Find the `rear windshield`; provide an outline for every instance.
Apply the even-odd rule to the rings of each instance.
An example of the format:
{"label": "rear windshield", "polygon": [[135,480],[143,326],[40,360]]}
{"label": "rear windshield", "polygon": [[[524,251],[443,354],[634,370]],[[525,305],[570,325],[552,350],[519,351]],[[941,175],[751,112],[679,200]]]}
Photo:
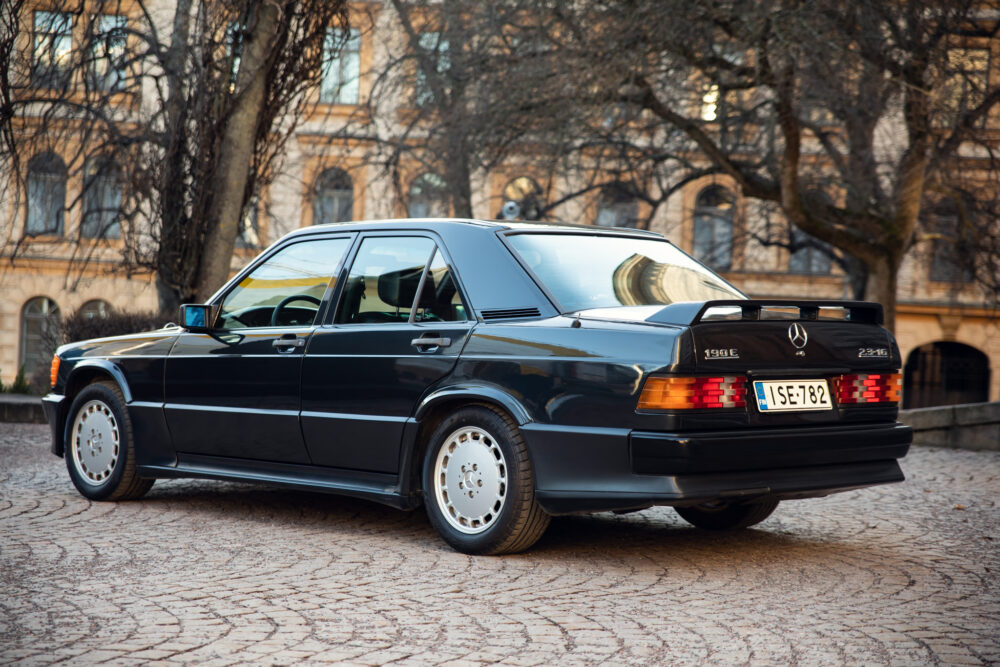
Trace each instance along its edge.
{"label": "rear windshield", "polygon": [[508,240],[522,260],[557,299],[565,312],[594,308],[648,305],[667,305],[675,302],[746,298],[743,294],[712,271],[664,240],[579,234],[522,233],[509,235]]}

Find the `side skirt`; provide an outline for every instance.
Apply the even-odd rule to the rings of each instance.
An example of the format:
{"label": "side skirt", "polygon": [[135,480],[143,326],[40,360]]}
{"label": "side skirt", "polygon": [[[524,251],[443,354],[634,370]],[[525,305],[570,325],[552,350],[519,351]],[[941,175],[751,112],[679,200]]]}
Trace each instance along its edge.
{"label": "side skirt", "polygon": [[153,478],[193,478],[231,481],[260,482],[301,489],[331,493],[370,500],[399,509],[409,510],[417,507],[411,499],[400,494],[398,490],[398,479],[396,475],[315,467],[311,466],[188,454],[178,454],[177,466],[155,465],[137,465],[139,476]]}

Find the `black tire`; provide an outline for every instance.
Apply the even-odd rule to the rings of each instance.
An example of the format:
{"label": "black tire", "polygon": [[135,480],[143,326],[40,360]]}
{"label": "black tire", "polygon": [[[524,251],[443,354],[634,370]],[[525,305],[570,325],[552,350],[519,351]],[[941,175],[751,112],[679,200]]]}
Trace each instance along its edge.
{"label": "black tire", "polygon": [[151,488],[155,480],[139,477],[136,472],[133,430],[120,387],[111,382],[95,382],[82,389],[71,404],[65,428],[65,461],[73,484],[82,495],[92,500],[120,501],[140,498]]}
{"label": "black tire", "polygon": [[516,424],[508,415],[492,407],[475,405],[463,408],[448,416],[434,431],[424,457],[422,478],[425,507],[431,523],[444,540],[456,550],[467,554],[496,555],[524,551],[536,543],[548,526],[551,518],[538,504],[534,494],[534,480],[527,448]]}
{"label": "black tire", "polygon": [[770,516],[780,502],[772,497],[748,502],[724,502],[685,507],[674,507],[675,511],[687,522],[699,528],[714,530],[732,530],[745,528],[758,524]]}

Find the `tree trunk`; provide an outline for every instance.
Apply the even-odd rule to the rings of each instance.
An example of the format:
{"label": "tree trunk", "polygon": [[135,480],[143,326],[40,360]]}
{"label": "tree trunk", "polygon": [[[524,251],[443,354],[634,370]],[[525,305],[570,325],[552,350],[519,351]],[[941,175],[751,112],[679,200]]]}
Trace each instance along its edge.
{"label": "tree trunk", "polygon": [[895,331],[897,276],[900,263],[902,258],[885,255],[866,263],[868,278],[865,293],[865,300],[878,302],[883,305],[885,313],[885,327],[891,331]]}
{"label": "tree trunk", "polygon": [[193,232],[186,221],[184,196],[165,196],[161,193],[174,193],[179,184],[185,182],[184,163],[187,139],[187,78],[185,74],[185,62],[188,54],[191,16],[191,0],[178,0],[175,5],[170,45],[167,50],[165,68],[168,91],[164,106],[167,144],[164,148],[163,170],[159,177],[161,181],[159,189],[160,239],[157,254],[156,283],[160,313],[175,313],[181,301],[185,298],[184,289],[191,286],[189,280],[185,282],[182,267],[187,259],[184,249],[189,245],[187,237]]}
{"label": "tree trunk", "polygon": [[196,297],[201,302],[205,302],[228,279],[235,241],[239,231],[240,217],[243,211],[261,113],[265,102],[268,60],[279,27],[281,10],[276,2],[267,1],[259,3],[250,36],[243,51],[236,83],[236,101],[224,127],[216,169],[212,177],[214,194],[208,213],[209,223],[196,286]]}
{"label": "tree trunk", "polygon": [[158,271],[156,278],[155,284],[157,292],[159,312],[174,318],[179,317],[180,298],[176,289],[165,281]]}

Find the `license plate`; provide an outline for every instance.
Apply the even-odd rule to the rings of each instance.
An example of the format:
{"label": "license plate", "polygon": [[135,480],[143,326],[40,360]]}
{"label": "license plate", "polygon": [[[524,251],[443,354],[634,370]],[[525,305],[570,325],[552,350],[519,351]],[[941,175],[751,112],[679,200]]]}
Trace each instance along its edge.
{"label": "license plate", "polygon": [[755,381],[753,385],[758,407],[761,412],[796,411],[809,411],[832,410],[832,406],[827,380],[782,380],[780,381]]}

